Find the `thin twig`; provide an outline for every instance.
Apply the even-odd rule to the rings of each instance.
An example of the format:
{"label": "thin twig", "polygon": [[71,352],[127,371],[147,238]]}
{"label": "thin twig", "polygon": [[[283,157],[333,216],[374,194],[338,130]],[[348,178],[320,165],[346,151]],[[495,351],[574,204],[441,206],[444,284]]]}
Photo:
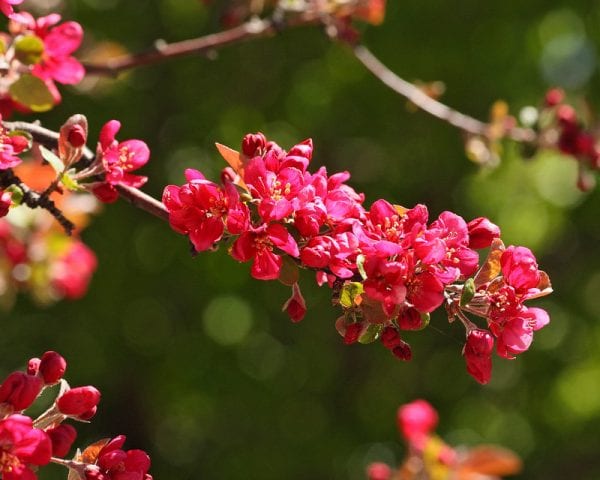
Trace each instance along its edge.
{"label": "thin twig", "polygon": [[7,188],[14,185],[20,188],[23,193],[23,197],[22,202],[31,208],[43,208],[53,215],[69,236],[76,226],[68,219],[64,215],[51,199],[42,196],[34,191],[21,180],[11,169],[0,171],[0,187]]}
{"label": "thin twig", "polygon": [[[233,44],[270,35],[275,34],[281,29],[281,25],[273,18],[260,19],[256,17],[236,27],[216,33],[192,39],[172,43],[156,42],[154,49],[146,52],[121,56],[102,63],[83,63],[88,75],[114,76],[123,71],[144,65],[156,64],[168,59],[195,54],[201,54],[219,48]],[[296,27],[313,24],[319,21],[319,16],[313,13],[306,13],[292,18],[285,23],[285,28]]]}
{"label": "thin twig", "polygon": [[169,218],[169,212],[163,203],[138,189],[133,187],[122,185],[117,185],[116,188],[120,195],[131,204],[135,207],[139,208],[151,214],[160,219],[168,222]]}
{"label": "thin twig", "polygon": [[[352,48],[354,55],[371,73],[383,83],[397,93],[406,98],[419,108],[436,117],[468,133],[489,138],[491,134],[490,125],[477,119],[457,111],[429,96],[416,86],[398,76],[385,65],[363,45],[358,45]],[[534,142],[538,136],[532,129],[515,127],[506,130],[505,136],[518,142]]]}

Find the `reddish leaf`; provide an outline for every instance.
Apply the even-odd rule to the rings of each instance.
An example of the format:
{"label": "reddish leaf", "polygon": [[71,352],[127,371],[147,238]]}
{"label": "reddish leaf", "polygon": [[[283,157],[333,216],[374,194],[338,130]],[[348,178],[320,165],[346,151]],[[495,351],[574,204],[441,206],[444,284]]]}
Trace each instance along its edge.
{"label": "reddish leaf", "polygon": [[501,270],[500,258],[505,249],[503,242],[498,237],[492,242],[488,256],[486,260],[476,275],[474,279],[476,289],[494,279],[500,274]]}

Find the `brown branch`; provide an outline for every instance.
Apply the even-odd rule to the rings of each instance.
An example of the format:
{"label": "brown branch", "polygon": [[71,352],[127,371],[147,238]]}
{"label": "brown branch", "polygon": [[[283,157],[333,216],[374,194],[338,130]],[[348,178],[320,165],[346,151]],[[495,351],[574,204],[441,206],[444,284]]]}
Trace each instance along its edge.
{"label": "brown branch", "polygon": [[[395,92],[406,98],[418,107],[431,115],[452,125],[468,133],[489,138],[491,137],[491,128],[489,124],[455,110],[429,96],[416,86],[398,76],[385,65],[363,45],[358,45],[352,48],[355,57],[379,80]],[[538,136],[532,129],[513,127],[504,132],[506,137],[519,142],[535,142]]]}
{"label": "brown branch", "polygon": [[107,76],[115,76],[122,71],[141,66],[159,63],[165,60],[188,55],[205,53],[215,49],[242,42],[275,34],[282,28],[295,27],[313,24],[319,22],[319,16],[313,13],[306,13],[293,17],[284,24],[280,24],[274,18],[260,19],[256,17],[234,28],[197,38],[172,43],[156,42],[154,49],[146,52],[121,56],[102,63],[83,63],[87,74]]}
{"label": "brown branch", "polygon": [[[23,192],[23,202],[31,208],[44,208],[52,214],[69,234],[73,231],[74,226],[62,213],[48,197],[33,191],[25,184],[10,170],[0,171],[0,186],[5,187],[16,184]],[[168,221],[168,212],[163,203],[135,188],[121,185],[115,186],[122,197],[135,206],[163,220]],[[5,128],[12,130],[19,130],[29,133],[34,141],[41,144],[50,149],[57,149],[58,133],[34,123],[22,122],[2,122]],[[83,159],[89,166],[93,161],[95,156],[87,147],[83,154]]]}
{"label": "brown branch", "polygon": [[69,236],[76,226],[70,220],[66,218],[60,209],[58,209],[52,200],[34,191],[21,180],[11,169],[0,171],[0,186],[6,188],[14,185],[20,188],[23,193],[22,202],[31,208],[42,208],[48,211],[59,223]]}
{"label": "brown branch", "polygon": [[136,188],[123,185],[117,185],[116,188],[120,195],[121,196],[132,205],[149,213],[160,219],[168,222],[169,218],[169,213],[164,204],[160,201]]}

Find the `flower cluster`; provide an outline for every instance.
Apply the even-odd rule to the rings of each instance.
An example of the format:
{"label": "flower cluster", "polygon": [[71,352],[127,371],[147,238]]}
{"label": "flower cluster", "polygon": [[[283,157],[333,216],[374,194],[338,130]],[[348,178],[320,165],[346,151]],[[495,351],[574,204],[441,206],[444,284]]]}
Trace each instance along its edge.
{"label": "flower cluster", "polygon": [[368,465],[366,473],[368,480],[391,480],[396,477],[405,480],[427,479],[432,480],[447,480],[457,478],[499,479],[503,476],[517,474],[521,469],[521,461],[512,451],[495,446],[485,445],[467,449],[451,447],[434,433],[438,423],[438,414],[427,401],[419,399],[399,407],[397,415],[398,429],[408,445],[408,452],[402,465],[395,471],[387,464],[378,462]]}
{"label": "flower cluster", "polygon": [[573,106],[565,102],[565,96],[562,90],[555,88],[549,90],[546,94],[543,108],[541,112],[541,120],[549,125],[542,125],[551,132],[556,139],[556,147],[563,153],[573,157],[578,161],[579,171],[577,186],[585,192],[595,186],[595,178],[592,172],[600,170],[600,145],[593,130],[585,127]]}
{"label": "flower cluster", "polygon": [[[531,343],[532,332],[549,322],[543,310],[524,307],[524,301],[550,292],[548,277],[538,270],[534,255],[524,247],[504,247],[499,239],[500,229],[485,218],[478,218],[468,223],[453,212],[443,212],[431,223],[425,205],[407,209],[381,199],[374,202],[369,209],[364,207],[364,196],[346,183],[350,176],[348,171],[329,175],[323,166],[313,173],[308,170],[313,151],[312,140],[307,140],[286,151],[257,132],[243,138],[241,154],[219,144],[219,150],[230,166],[224,170],[219,184],[208,180],[197,170],[185,170],[187,182],[183,186],[168,185],[162,196],[173,229],[187,236],[196,252],[212,249],[220,243],[230,242],[230,256],[241,262],[251,262],[250,275],[259,280],[279,280],[292,287],[292,296],[283,306],[294,322],[301,320],[307,309],[298,284],[298,267],[315,270],[317,283],[332,288],[334,301],[344,312],[335,325],[346,343],[368,343],[378,340],[398,358],[408,361],[413,354],[401,331],[422,329],[428,324],[430,312],[444,305],[451,320],[457,318],[464,324],[467,334],[465,353],[469,371],[480,383],[488,382],[491,371],[490,354],[496,336],[498,355],[508,358],[527,349]],[[485,318],[491,331],[486,333],[484,347],[474,340],[478,327],[468,318],[467,313]],[[492,246],[488,260],[480,265],[477,250]]]}
{"label": "flower cluster", "polygon": [[[72,460],[64,459],[71,449],[77,435],[76,428],[63,422],[68,419],[85,422],[94,416],[100,399],[100,392],[93,386],[70,387],[64,379],[67,363],[61,355],[53,351],[47,351],[39,358],[30,359],[25,371],[14,371],[0,384],[0,477],[6,480],[35,480],[37,469],[52,462],[67,467],[71,472],[69,477],[84,480],[117,480],[122,479],[151,480],[149,473],[150,459],[146,453],[140,450],[121,450],[126,438],[120,435],[111,440],[105,440],[88,447],[81,453],[77,452]],[[34,420],[23,412],[32,406],[43,390],[58,385],[58,394],[51,406]]]}
{"label": "flower cluster", "polygon": [[59,24],[61,17],[57,13],[35,19],[32,15],[26,12],[14,13],[12,6],[21,3],[19,0],[1,0],[0,11],[10,17],[9,32],[0,34],[1,51],[0,61],[4,66],[0,80],[0,113],[7,118],[15,110],[23,113],[47,111],[62,100],[55,83],[68,84],[75,84],[80,82],[86,73],[83,67],[72,55],[80,46],[83,36],[82,27],[76,22],[70,21]]}

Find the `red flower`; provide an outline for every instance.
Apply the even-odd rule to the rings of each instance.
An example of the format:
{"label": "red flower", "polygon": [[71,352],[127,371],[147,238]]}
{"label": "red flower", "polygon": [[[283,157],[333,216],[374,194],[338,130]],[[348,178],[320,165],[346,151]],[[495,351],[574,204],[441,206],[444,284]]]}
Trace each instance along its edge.
{"label": "red flower", "polygon": [[147,453],[141,450],[131,450],[125,451],[121,449],[126,439],[125,435],[119,435],[112,440],[100,451],[97,459],[94,465],[88,466],[85,471],[86,479],[95,480],[150,480],[153,478],[147,473],[151,464],[150,458]]}
{"label": "red flower", "polygon": [[5,16],[10,17],[14,14],[13,5],[17,5],[22,3],[24,1],[22,0],[0,0],[0,10]]}
{"label": "red flower", "polygon": [[3,480],[34,480],[38,478],[28,465],[45,465],[49,463],[52,451],[51,441],[44,431],[33,428],[31,419],[26,416],[15,414],[0,421],[0,473]]}
{"label": "red flower", "polygon": [[282,262],[281,256],[273,252],[274,248],[278,248],[292,257],[298,257],[299,253],[297,243],[284,226],[276,223],[267,226],[263,226],[255,230],[242,233],[235,242],[231,249],[231,254],[234,259],[244,262],[252,260],[251,274],[254,278],[262,280],[268,280],[277,279],[280,273]]}
{"label": "red flower", "polygon": [[17,23],[11,29],[33,34],[42,39],[44,46],[41,61],[33,67],[33,74],[45,81],[56,81],[63,84],[75,84],[80,82],[86,73],[81,63],[71,54],[81,46],[83,36],[83,29],[79,23],[70,21],[55,26],[61,19],[60,15],[54,14],[36,19],[26,11],[12,16],[12,20]]}

